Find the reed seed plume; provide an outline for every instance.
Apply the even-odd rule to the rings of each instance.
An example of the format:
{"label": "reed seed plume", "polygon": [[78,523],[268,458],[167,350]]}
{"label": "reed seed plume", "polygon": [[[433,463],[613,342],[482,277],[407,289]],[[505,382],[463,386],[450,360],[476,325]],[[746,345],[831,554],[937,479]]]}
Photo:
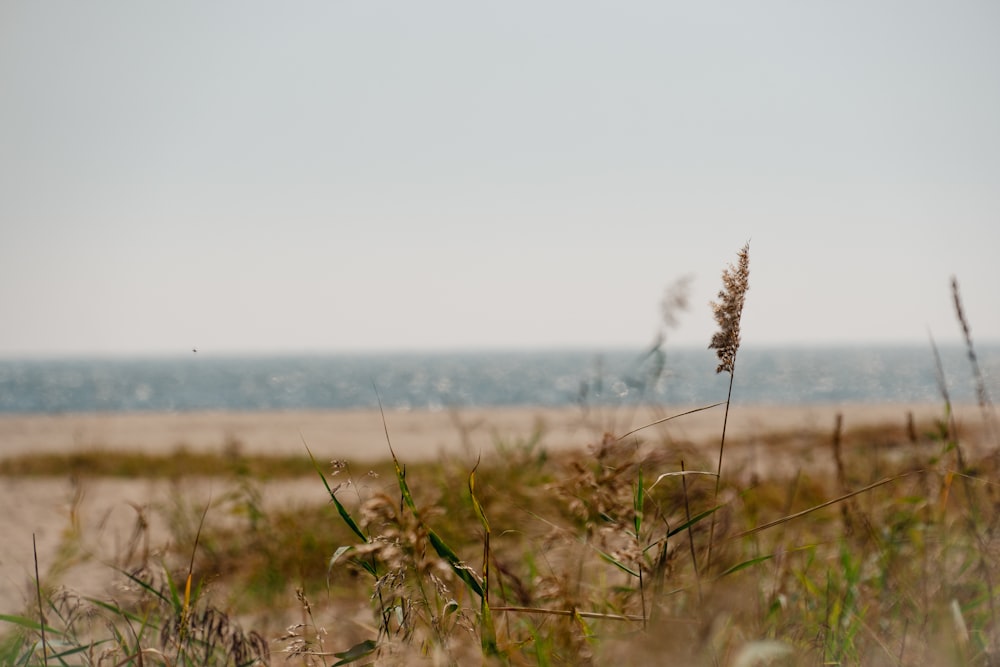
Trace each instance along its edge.
{"label": "reed seed plume", "polygon": [[715,319],[720,328],[713,336],[708,349],[715,349],[720,362],[716,370],[717,374],[726,371],[732,374],[735,366],[735,359],[740,343],[740,324],[746,293],[749,288],[749,242],[739,251],[736,265],[731,264],[722,273],[723,287],[718,294],[719,302],[711,302]]}

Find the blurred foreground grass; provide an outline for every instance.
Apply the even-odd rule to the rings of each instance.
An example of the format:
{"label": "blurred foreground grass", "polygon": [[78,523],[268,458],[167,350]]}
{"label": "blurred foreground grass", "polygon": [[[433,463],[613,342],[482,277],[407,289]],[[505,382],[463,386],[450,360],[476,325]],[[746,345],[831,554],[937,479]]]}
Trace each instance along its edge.
{"label": "blurred foreground grass", "polygon": [[[753,444],[764,461],[727,479],[716,502],[712,467],[710,451],[684,443],[615,438],[595,431],[589,448],[550,454],[541,431],[516,442],[502,442],[477,465],[463,459],[407,465],[403,460],[353,470],[349,462],[247,456],[232,448],[216,455],[179,450],[165,457],[96,450],[71,456],[28,455],[0,462],[0,475],[21,477],[71,475],[82,481],[116,476],[171,479],[180,495],[193,475],[227,480],[209,507],[190,502],[146,509],[165,514],[168,531],[154,548],[123,550],[112,566],[129,586],[91,599],[76,597],[41,572],[42,609],[50,633],[42,656],[38,609],[8,609],[0,660],[14,664],[141,664],[246,664],[295,658],[298,664],[405,664],[418,659],[433,664],[606,664],[657,660],[665,654],[685,664],[993,664],[996,641],[998,491],[996,455],[982,452],[960,472],[954,461],[957,441],[943,414],[941,422],[904,428],[905,422],[851,432],[760,438]],[[282,478],[317,488],[317,503],[264,503],[269,481]],[[776,463],[807,450],[822,464],[805,470]],[[717,516],[712,561],[707,563],[708,515]],[[962,437],[979,440],[983,433],[965,426]],[[751,445],[733,440],[734,456]]]}

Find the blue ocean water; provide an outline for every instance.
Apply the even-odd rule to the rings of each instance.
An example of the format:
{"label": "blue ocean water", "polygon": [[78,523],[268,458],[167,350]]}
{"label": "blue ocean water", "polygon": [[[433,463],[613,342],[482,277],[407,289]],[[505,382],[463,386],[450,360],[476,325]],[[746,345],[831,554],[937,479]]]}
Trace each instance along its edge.
{"label": "blue ocean water", "polygon": [[[377,406],[376,386],[386,408],[435,409],[451,407],[535,405],[618,404],[642,401],[669,404],[699,404],[725,400],[729,376],[716,374],[713,350],[666,347],[662,358],[633,351],[516,351],[236,357],[220,357],[202,353],[172,358],[0,360],[0,413],[60,413],[67,412],[322,409],[371,408]],[[743,348],[738,355],[734,391],[734,403],[805,404],[831,402],[941,402],[933,353],[928,345],[797,348]],[[976,386],[965,350],[958,346],[940,349],[948,389],[953,402],[975,402]],[[1000,344],[977,349],[990,396],[1000,396]]]}

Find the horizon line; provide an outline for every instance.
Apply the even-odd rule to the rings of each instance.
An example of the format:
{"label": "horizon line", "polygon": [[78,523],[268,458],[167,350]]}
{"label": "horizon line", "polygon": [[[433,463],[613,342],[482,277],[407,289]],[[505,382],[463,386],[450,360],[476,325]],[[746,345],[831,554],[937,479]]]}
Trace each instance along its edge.
{"label": "horizon line", "polygon": [[[171,359],[204,356],[215,358],[248,358],[320,356],[422,356],[441,356],[455,354],[519,354],[559,353],[578,354],[627,353],[642,354],[654,348],[652,342],[645,344],[565,344],[456,346],[450,347],[390,347],[266,348],[226,349],[193,347],[180,350],[153,349],[145,350],[106,350],[8,351],[0,352],[0,361],[55,361],[154,358]],[[929,340],[902,339],[892,340],[877,339],[868,341],[806,341],[742,342],[741,350],[807,349],[882,348],[931,348]],[[709,347],[690,342],[672,344],[668,341],[661,346],[667,351],[692,352],[702,350],[709,352]],[[934,341],[938,347],[966,347],[965,341],[958,337]],[[991,348],[1000,346],[1000,338],[972,341],[975,347]]]}

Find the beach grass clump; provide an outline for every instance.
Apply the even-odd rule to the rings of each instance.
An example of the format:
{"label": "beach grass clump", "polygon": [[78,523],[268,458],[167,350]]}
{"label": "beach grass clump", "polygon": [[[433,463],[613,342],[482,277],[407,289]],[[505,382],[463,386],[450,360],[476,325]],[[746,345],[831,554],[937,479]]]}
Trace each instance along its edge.
{"label": "beach grass clump", "polygon": [[115,591],[104,598],[83,596],[65,588],[49,589],[31,614],[0,614],[0,619],[11,629],[0,642],[0,665],[175,665],[192,667],[206,665],[270,665],[270,647],[268,641],[256,631],[245,631],[237,619],[212,604],[202,585],[193,582],[191,576],[175,575],[164,569],[137,569],[133,571],[119,571]]}

